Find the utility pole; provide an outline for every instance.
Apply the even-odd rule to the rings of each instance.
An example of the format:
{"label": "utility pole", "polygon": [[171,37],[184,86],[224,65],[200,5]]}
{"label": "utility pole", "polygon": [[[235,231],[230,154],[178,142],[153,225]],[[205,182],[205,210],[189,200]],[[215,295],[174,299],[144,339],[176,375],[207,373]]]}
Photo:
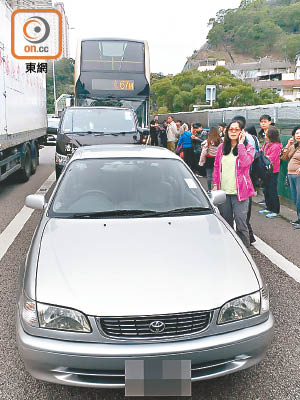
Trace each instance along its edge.
{"label": "utility pole", "polygon": [[56,86],[55,69],[55,60],[53,60],[52,64],[53,80],[53,88],[54,100],[54,104],[55,114],[57,117],[58,113],[57,108],[57,104],[56,99],[57,101],[56,94]]}

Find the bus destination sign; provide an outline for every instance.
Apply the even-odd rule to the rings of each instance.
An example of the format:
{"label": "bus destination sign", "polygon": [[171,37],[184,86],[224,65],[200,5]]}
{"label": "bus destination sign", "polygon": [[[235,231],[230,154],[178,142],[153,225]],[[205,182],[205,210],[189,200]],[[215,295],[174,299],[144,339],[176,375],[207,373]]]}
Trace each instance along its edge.
{"label": "bus destination sign", "polygon": [[95,90],[102,90],[106,91],[108,90],[127,91],[133,91],[134,89],[134,80],[126,80],[106,79],[92,79],[92,89]]}

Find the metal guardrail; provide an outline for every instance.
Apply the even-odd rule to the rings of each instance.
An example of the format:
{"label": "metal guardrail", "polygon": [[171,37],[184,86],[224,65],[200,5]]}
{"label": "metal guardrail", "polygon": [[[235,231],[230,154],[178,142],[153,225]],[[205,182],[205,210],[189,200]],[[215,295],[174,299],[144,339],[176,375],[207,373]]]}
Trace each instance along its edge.
{"label": "metal guardrail", "polygon": [[272,118],[273,121],[281,132],[281,134],[291,134],[285,131],[292,129],[295,125],[300,124],[300,101],[298,102],[288,102],[262,105],[238,107],[234,107],[219,109],[209,109],[191,112],[183,112],[164,114],[158,114],[160,123],[170,115],[174,116],[175,120],[178,119],[188,123],[202,123],[204,127],[210,128],[211,127],[216,126],[221,122],[229,123],[235,115],[243,115],[246,119],[248,125],[254,125],[259,128],[259,119],[262,114],[269,114]]}

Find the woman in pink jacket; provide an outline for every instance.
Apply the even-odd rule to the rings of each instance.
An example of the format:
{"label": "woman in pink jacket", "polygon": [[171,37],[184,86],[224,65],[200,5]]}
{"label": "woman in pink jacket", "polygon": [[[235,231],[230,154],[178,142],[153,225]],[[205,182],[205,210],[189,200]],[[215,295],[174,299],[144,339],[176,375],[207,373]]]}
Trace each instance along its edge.
{"label": "woman in pink jacket", "polygon": [[282,144],[280,141],[280,135],[278,130],[274,127],[270,126],[267,131],[266,136],[266,143],[262,146],[261,151],[264,151],[265,155],[269,158],[273,165],[273,173],[270,179],[264,182],[264,186],[263,191],[265,199],[266,207],[265,209],[259,211],[260,214],[266,214],[266,217],[271,218],[275,218],[279,216],[280,208],[280,203],[277,190],[279,170],[280,168],[280,156],[282,148]]}
{"label": "woman in pink jacket", "polygon": [[233,121],[228,126],[225,132],[224,143],[220,144],[218,148],[215,160],[213,176],[213,190],[220,189],[226,191],[226,202],[218,206],[222,216],[232,228],[234,220],[236,224],[236,231],[247,248],[250,248],[249,230],[246,222],[248,209],[249,197],[255,195],[255,191],[250,178],[250,167],[254,158],[254,149],[252,145],[248,144],[240,121]]}

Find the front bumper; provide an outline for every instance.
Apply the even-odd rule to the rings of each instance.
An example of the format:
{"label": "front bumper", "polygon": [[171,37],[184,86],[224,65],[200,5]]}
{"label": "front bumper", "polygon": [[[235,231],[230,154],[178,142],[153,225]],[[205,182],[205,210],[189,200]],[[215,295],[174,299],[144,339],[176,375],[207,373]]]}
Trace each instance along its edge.
{"label": "front bumper", "polygon": [[19,319],[17,317],[17,340],[19,351],[28,372],[35,378],[55,383],[68,385],[101,388],[125,388],[125,360],[144,359],[151,357],[172,360],[191,360],[192,369],[191,373],[192,381],[210,379],[238,371],[252,366],[259,362],[263,357],[272,338],[274,321],[271,312],[268,320],[258,325],[223,334],[184,341],[144,344],[109,344],[73,342],[31,336],[24,331]]}

